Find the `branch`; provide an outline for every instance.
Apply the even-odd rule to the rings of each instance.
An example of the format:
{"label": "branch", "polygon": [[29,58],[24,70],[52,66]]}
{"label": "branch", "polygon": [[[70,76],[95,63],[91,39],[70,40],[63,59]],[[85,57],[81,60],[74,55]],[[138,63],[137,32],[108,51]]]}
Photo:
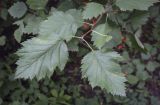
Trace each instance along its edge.
{"label": "branch", "polygon": [[102,18],[104,14],[100,15],[95,24],[93,24],[92,28],[88,31],[82,35],[82,39],[83,38],[88,34],[91,32],[92,32],[92,31],[96,26]]}
{"label": "branch", "polygon": [[82,38],[84,37],[80,37],[74,36],[74,38],[80,39],[84,41],[91,50],[91,51],[95,51],[94,50],[90,45],[85,39]]}

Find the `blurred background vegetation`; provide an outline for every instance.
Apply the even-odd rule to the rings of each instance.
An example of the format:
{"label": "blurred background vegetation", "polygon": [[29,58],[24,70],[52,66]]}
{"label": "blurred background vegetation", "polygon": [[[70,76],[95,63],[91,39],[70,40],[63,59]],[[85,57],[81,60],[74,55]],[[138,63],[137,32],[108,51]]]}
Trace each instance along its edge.
{"label": "blurred background vegetation", "polygon": [[[15,38],[14,33],[18,26],[12,24],[16,21],[8,13],[8,9],[12,4],[19,0],[1,0],[0,3],[0,105],[160,105],[160,3],[158,3],[153,6],[148,10],[149,16],[146,21],[142,28],[142,34],[140,38],[141,42],[144,43],[145,48],[148,52],[142,52],[136,47],[131,45],[131,41],[127,39],[123,49],[117,49],[118,53],[119,51],[127,61],[125,63],[121,64],[123,71],[126,75],[128,81],[127,84],[127,96],[125,97],[113,96],[102,90],[98,87],[92,89],[87,80],[82,80],[80,70],[80,60],[83,55],[85,55],[88,50],[80,44],[79,47],[80,53],[71,52],[70,56],[70,63],[68,63],[66,69],[62,72],[56,71],[53,75],[51,79],[46,78],[46,79],[40,81],[32,80],[15,80],[14,75],[16,67],[15,63],[18,58],[15,53],[17,49],[21,47]],[[61,8],[63,11],[67,8],[77,7],[83,4],[85,0],[49,0],[46,8],[55,7]],[[106,3],[108,0],[90,0],[95,2]],[[22,41],[28,38],[32,37],[32,35],[25,35],[22,37]],[[120,17],[118,21],[123,21]]]}

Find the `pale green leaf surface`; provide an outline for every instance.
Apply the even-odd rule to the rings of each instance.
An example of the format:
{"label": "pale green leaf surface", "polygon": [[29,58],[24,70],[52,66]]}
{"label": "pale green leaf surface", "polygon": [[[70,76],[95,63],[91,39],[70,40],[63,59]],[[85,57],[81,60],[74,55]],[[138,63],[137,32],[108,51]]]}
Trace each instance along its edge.
{"label": "pale green leaf surface", "polygon": [[97,17],[101,14],[105,12],[103,5],[102,5],[98,3],[90,2],[92,3],[88,3],[87,6],[86,6],[84,11],[83,12],[83,19],[91,19],[95,17],[96,18]]}
{"label": "pale green leaf surface", "polygon": [[20,43],[23,35],[23,33],[21,29],[22,28],[17,28],[19,29],[15,30],[14,35],[14,39],[15,37],[16,41]]}
{"label": "pale green leaf surface", "polygon": [[143,44],[142,43],[139,38],[141,34],[142,30],[141,32],[141,29],[138,29],[134,36],[135,36],[135,39],[139,47],[141,47],[143,50],[145,48]]}
{"label": "pale green leaf surface", "polygon": [[55,42],[51,40],[46,40],[38,38],[33,38],[33,39],[26,41],[22,43],[23,47],[23,48],[18,51],[17,53],[20,57],[16,64],[18,65],[15,77],[17,78],[32,79],[35,77],[39,80],[45,77],[46,76],[50,77],[56,68],[57,67],[62,70],[63,70],[68,59],[68,50],[66,45],[63,41]]}
{"label": "pale green leaf surface", "polygon": [[10,15],[14,18],[21,18],[27,11],[27,5],[26,7],[25,3],[21,2],[17,2],[15,3],[10,7],[8,11]]}
{"label": "pale green leaf surface", "polygon": [[52,15],[48,17],[48,19],[42,22],[40,26],[40,29],[39,36],[47,39],[51,39],[55,40],[55,38],[59,40],[61,39],[64,40],[68,41],[76,34],[78,26],[76,21],[73,16],[67,13],[56,11],[54,11]]}
{"label": "pale green leaf surface", "polygon": [[26,2],[29,6],[29,8],[36,10],[40,10],[44,9],[48,1],[49,0],[37,0],[39,1],[35,0],[27,0],[27,2]]}
{"label": "pale green leaf surface", "polygon": [[100,24],[102,25],[98,25],[92,32],[92,41],[93,41],[95,46],[100,49],[101,49],[101,46],[102,48],[104,44],[112,39],[112,36],[108,35],[107,36],[108,32],[110,32],[109,26],[108,28],[106,24]]}
{"label": "pale green leaf surface", "polygon": [[81,10],[71,9],[67,11],[66,12],[66,13],[72,15],[76,21],[76,22],[78,26],[78,27],[82,26],[83,22],[83,19]]}
{"label": "pale green leaf surface", "polygon": [[14,36],[16,40],[16,41],[20,43],[21,41],[21,39],[23,35],[24,29],[24,25],[23,20],[18,20],[20,21],[16,21],[14,24],[18,25],[19,27],[16,31],[15,29]]}
{"label": "pale green leaf surface", "polygon": [[40,26],[40,29],[39,36],[30,40],[26,41],[22,43],[23,47],[23,48],[18,51],[18,56],[19,54],[20,58],[17,63],[18,67],[17,66],[16,78],[21,78],[28,79],[28,78],[32,79],[36,76],[38,80],[43,78],[46,76],[51,76],[55,68],[57,67],[61,70],[63,70],[68,58],[68,49],[66,45],[63,41],[59,41],[62,40],[64,40],[69,41],[75,34],[77,30],[78,26],[73,16],[64,12],[54,11],[54,12],[48,19],[43,21]]}
{"label": "pale green leaf surface", "polygon": [[159,1],[157,0],[117,0],[116,3],[116,4],[120,9],[124,11],[129,10],[131,11],[135,9],[140,10],[148,10],[149,7],[153,5],[153,3],[155,3]]}
{"label": "pale green leaf surface", "polygon": [[83,77],[87,77],[92,87],[99,86],[102,88],[104,88],[109,92],[114,95],[126,96],[125,95],[125,86],[124,82],[127,80],[121,72],[121,68],[119,64],[114,61],[118,61],[122,60],[121,56],[115,52],[113,52],[103,53],[99,51],[95,51],[88,54],[83,58],[82,63],[82,75]]}
{"label": "pale green leaf surface", "polygon": [[24,29],[23,33],[30,34],[38,34],[39,30],[40,24],[41,23],[43,19],[42,18],[31,15],[29,15],[26,20],[27,25],[24,27]]}

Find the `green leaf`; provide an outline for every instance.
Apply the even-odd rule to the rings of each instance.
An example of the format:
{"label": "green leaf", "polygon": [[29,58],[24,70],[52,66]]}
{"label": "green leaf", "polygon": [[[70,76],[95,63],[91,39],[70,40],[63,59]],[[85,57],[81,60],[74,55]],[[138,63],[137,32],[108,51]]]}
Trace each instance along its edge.
{"label": "green leaf", "polygon": [[8,12],[8,10],[4,8],[1,8],[0,15],[1,18],[5,20],[7,20]]}
{"label": "green leaf", "polygon": [[158,67],[160,67],[160,64],[154,61],[150,61],[150,63],[149,61],[146,67],[148,71],[152,72]]}
{"label": "green leaf", "polygon": [[103,6],[104,5],[102,5],[98,3],[90,2],[92,3],[88,3],[87,6],[86,6],[84,11],[83,12],[83,19],[91,19],[95,17],[95,18],[99,16],[101,14],[105,12],[105,10]]}
{"label": "green leaf", "polygon": [[22,28],[18,28],[16,31],[15,29],[14,36],[16,40],[16,41],[20,43],[21,41],[22,35],[23,37],[23,33],[21,29]]}
{"label": "green leaf", "polygon": [[28,17],[27,15],[26,24],[27,24],[24,28],[23,33],[30,34],[38,34],[39,30],[40,24],[41,23],[43,19],[42,18],[31,15],[29,15]]}
{"label": "green leaf", "polygon": [[110,36],[111,34],[112,38],[107,44],[106,42],[105,46],[106,48],[111,49],[114,47],[115,47],[121,43],[122,36],[121,33],[120,29],[117,27],[110,27],[111,31],[109,33]]}
{"label": "green leaf", "polygon": [[[32,15],[30,15],[26,16],[23,20],[16,21],[14,24],[18,25],[19,27],[16,31],[15,29],[14,36],[16,40],[16,41],[20,43],[21,41],[21,37],[22,39],[23,34],[38,34],[39,32],[40,23],[41,23],[43,19],[39,17],[36,17]],[[24,25],[25,24],[27,25]]]}
{"label": "green leaf", "polygon": [[160,103],[160,101],[158,97],[152,96],[151,97],[151,105],[159,105]]}
{"label": "green leaf", "polygon": [[70,0],[65,0],[61,1],[60,5],[56,8],[61,11],[66,11],[70,9],[75,8],[76,5],[75,5],[74,1]]}
{"label": "green leaf", "polygon": [[133,75],[128,75],[127,78],[128,82],[133,85],[137,84],[138,80],[139,81],[138,77],[137,77]]}
{"label": "green leaf", "polygon": [[102,88],[104,88],[109,92],[114,95],[126,96],[125,95],[125,86],[124,82],[127,80],[121,72],[121,68],[119,64],[114,61],[118,61],[122,60],[122,57],[118,54],[115,52],[113,52],[103,53],[99,51],[95,51],[88,54],[83,58],[82,63],[82,75],[83,77],[87,77],[92,87],[99,86]]}
{"label": "green leaf", "polygon": [[157,0],[117,0],[116,3],[116,4],[120,9],[124,11],[129,10],[131,11],[135,9],[140,10],[148,10],[149,7],[153,5],[153,3],[155,3],[159,1]]}
{"label": "green leaf", "polygon": [[138,70],[136,73],[136,75],[139,79],[140,80],[144,81],[148,79],[150,77],[148,73],[146,71],[142,70]]}
{"label": "green leaf", "polygon": [[112,36],[107,35],[109,31],[110,32],[111,31],[107,29],[109,29],[109,26],[108,28],[106,24],[100,24],[102,25],[98,25],[92,32],[92,41],[94,41],[94,45],[98,48],[101,49],[101,46],[102,48],[104,44],[112,39]]}
{"label": "green leaf", "polygon": [[76,23],[78,26],[78,27],[82,26],[83,23],[83,19],[81,10],[71,9],[67,11],[66,12],[66,13],[72,15],[76,21]]}
{"label": "green leaf", "polygon": [[10,15],[14,18],[21,18],[27,11],[27,5],[26,7],[25,3],[21,2],[17,2],[15,3],[10,7],[8,11]]}
{"label": "green leaf", "polygon": [[58,97],[58,91],[54,89],[52,89],[51,92],[52,96],[57,97]]}
{"label": "green leaf", "polygon": [[18,51],[18,56],[19,54],[20,58],[17,63],[18,67],[17,66],[16,78],[21,78],[28,79],[28,78],[32,79],[35,77],[39,80],[45,77],[46,76],[50,77],[54,71],[55,68],[57,67],[62,70],[63,70],[67,61],[68,57],[68,49],[66,45],[62,40],[70,41],[75,34],[77,30],[78,26],[73,16],[67,13],[56,11],[54,11],[54,13],[41,23],[40,28],[39,36],[36,38],[34,38],[23,43],[22,44],[24,47]]}
{"label": "green leaf", "polygon": [[74,17],[71,15],[67,13],[56,11],[54,11],[52,15],[48,17],[48,19],[42,22],[40,26],[40,29],[39,36],[44,38],[47,39],[52,39],[56,41],[61,39],[64,40],[68,41],[72,39],[72,37],[76,34],[78,26],[78,24]]}
{"label": "green leaf", "polygon": [[134,37],[135,35],[135,39],[137,43],[139,46],[140,47],[143,49],[145,48],[143,44],[142,43],[139,38],[141,34],[141,29],[138,29],[135,34]]}
{"label": "green leaf", "polygon": [[16,31],[15,29],[14,36],[16,40],[16,41],[20,43],[21,41],[21,39],[23,35],[24,29],[24,25],[23,20],[18,20],[20,21],[16,21],[14,24],[18,25],[19,27]]}
{"label": "green leaf", "polygon": [[37,0],[39,1],[35,0],[27,0],[27,2],[26,2],[29,6],[29,8],[36,10],[40,10],[44,9],[48,1],[49,0]]}
{"label": "green leaf", "polygon": [[4,36],[0,36],[0,46],[4,46],[6,42],[6,37]]}
{"label": "green leaf", "polygon": [[2,98],[0,98],[0,104],[4,103],[3,102]]}
{"label": "green leaf", "polygon": [[47,40],[38,38],[33,38],[33,39],[26,41],[22,43],[23,47],[23,48],[18,51],[17,53],[20,57],[16,64],[18,65],[15,78],[33,79],[35,77],[39,80],[45,77],[46,76],[50,77],[54,71],[56,67],[57,67],[62,70],[63,70],[68,59],[68,50],[66,45],[63,41],[55,42],[51,40]]}
{"label": "green leaf", "polygon": [[149,13],[144,11],[135,11],[132,15],[131,20],[130,18],[132,26],[136,31],[138,28],[142,28],[140,27],[145,24],[148,19],[149,15]]}

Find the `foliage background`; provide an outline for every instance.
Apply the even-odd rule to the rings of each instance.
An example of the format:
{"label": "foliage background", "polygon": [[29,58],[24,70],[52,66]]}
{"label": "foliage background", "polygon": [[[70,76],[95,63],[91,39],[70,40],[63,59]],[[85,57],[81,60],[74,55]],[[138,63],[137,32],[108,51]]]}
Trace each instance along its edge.
{"label": "foliage background", "polygon": [[[109,94],[104,90],[97,87],[92,89],[87,80],[81,78],[81,74],[79,69],[81,57],[87,53],[89,50],[80,43],[79,46],[79,53],[71,52],[70,56],[70,61],[63,72],[57,70],[50,79],[44,79],[38,82],[37,80],[15,80],[14,77],[16,66],[15,62],[16,62],[18,58],[16,54],[14,54],[21,46],[14,35],[15,30],[19,27],[13,24],[17,19],[12,18],[9,14],[8,9],[18,0],[4,0],[0,2],[0,105],[160,105],[160,42],[160,29],[159,31],[160,23],[160,3],[153,4],[155,6],[150,7],[148,11],[149,15],[147,18],[143,15],[141,18],[142,20],[136,24],[143,24],[142,29],[142,33],[140,39],[144,46],[147,51],[141,51],[142,49],[136,46],[135,47],[136,43],[132,44],[133,42],[129,40],[128,36],[125,44],[125,48],[121,49],[115,49],[124,56],[127,60],[126,62],[121,64],[123,72],[126,73],[128,82],[127,83],[127,96],[125,97],[113,96]],[[50,10],[50,7],[56,7],[64,9],[68,8],[77,7],[83,4],[83,0],[71,0],[67,5],[67,0],[50,0],[46,8]],[[117,14],[118,20],[118,24],[123,25],[124,14],[121,18],[121,14]],[[33,35],[23,35],[22,40],[23,41],[29,38],[33,37]],[[102,3],[102,4],[107,2],[107,0],[90,0],[92,1]],[[133,16],[138,17],[136,12]],[[146,22],[141,23],[141,22],[146,19]],[[121,41],[121,37],[119,40]]]}

